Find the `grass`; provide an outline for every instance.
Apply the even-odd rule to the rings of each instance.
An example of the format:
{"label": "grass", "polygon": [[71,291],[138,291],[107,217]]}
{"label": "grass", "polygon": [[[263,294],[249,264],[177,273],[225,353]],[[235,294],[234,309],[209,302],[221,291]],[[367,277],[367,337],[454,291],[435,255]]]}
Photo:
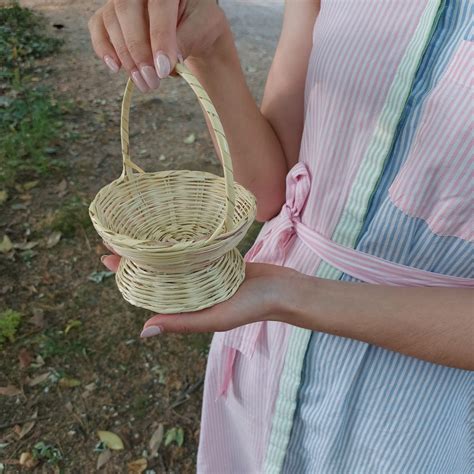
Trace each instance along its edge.
{"label": "grass", "polygon": [[8,309],[0,313],[0,350],[3,344],[7,341],[13,342],[18,328],[21,322],[22,315],[14,310]]}
{"label": "grass", "polygon": [[20,7],[17,3],[12,3],[11,7],[0,8],[0,78],[9,82],[16,83],[21,82],[23,76],[28,73],[34,64],[35,60],[51,55],[59,49],[62,42],[58,39],[49,37],[44,34],[44,22],[42,18],[28,9]]}
{"label": "grass", "polygon": [[62,42],[44,34],[44,23],[42,17],[15,4],[10,7],[0,9],[0,182],[3,187],[13,186],[16,180],[44,174],[61,166],[61,162],[54,156],[57,150],[55,146],[62,134],[62,117],[67,110],[64,104],[58,103],[53,97],[51,91],[44,87],[37,87],[31,80],[31,74],[38,59],[51,55],[59,50]]}
{"label": "grass", "polygon": [[56,212],[52,225],[52,229],[59,231],[66,237],[72,237],[81,229],[88,229],[93,226],[89,217],[87,204],[84,200],[77,196],[73,196],[65,201],[62,205]]}
{"label": "grass", "polygon": [[23,87],[16,92],[16,96],[0,115],[0,182],[10,185],[20,176],[42,175],[54,168],[58,168],[63,164],[53,156],[57,150],[53,145],[60,135],[61,129],[61,109],[48,92],[44,90],[31,89]]}

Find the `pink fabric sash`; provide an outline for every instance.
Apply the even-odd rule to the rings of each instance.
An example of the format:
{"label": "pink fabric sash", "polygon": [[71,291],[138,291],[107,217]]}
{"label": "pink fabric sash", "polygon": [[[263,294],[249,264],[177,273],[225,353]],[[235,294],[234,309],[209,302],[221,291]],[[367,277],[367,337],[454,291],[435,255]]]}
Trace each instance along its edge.
{"label": "pink fabric sash", "polygon": [[[279,215],[269,222],[265,231],[245,257],[246,261],[266,262],[278,265],[284,265],[287,252],[294,238],[300,238],[317,256],[342,272],[367,283],[397,286],[463,287],[474,287],[474,279],[445,275],[399,264],[350,248],[342,246],[308,227],[301,222],[301,216],[309,194],[311,183],[309,172],[303,163],[297,163],[288,173],[286,185],[286,201]],[[225,395],[231,381],[234,361],[237,350],[251,359],[256,347],[264,322],[259,322],[240,327],[224,334],[223,343],[229,350],[225,363],[222,384],[218,395]]]}

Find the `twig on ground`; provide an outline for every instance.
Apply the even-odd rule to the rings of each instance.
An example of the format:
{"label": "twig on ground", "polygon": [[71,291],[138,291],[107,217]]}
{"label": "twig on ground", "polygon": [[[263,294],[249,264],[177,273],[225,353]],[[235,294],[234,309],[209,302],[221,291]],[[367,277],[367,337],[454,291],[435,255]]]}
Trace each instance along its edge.
{"label": "twig on ground", "polygon": [[42,417],[30,418],[18,420],[10,422],[0,425],[0,430],[6,429],[16,425],[20,425],[24,424],[28,422],[45,420],[51,418],[48,416],[44,416]]}
{"label": "twig on ground", "polygon": [[190,399],[190,395],[200,388],[204,381],[204,376],[202,376],[197,381],[186,390],[182,393],[179,396],[170,406],[171,409],[177,408],[179,406],[183,404]]}

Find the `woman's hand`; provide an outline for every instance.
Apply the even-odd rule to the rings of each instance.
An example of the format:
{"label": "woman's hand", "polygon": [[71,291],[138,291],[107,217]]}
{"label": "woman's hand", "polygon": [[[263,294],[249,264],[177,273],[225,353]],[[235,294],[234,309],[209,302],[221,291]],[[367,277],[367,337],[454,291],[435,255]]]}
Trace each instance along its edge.
{"label": "woman's hand", "polygon": [[198,58],[208,55],[216,41],[226,29],[227,23],[223,12],[218,6],[216,0],[149,0],[145,1],[127,0],[109,0],[90,19],[89,28],[94,49],[97,55],[114,72],[118,72],[122,66],[130,76],[140,91],[146,92],[159,86],[160,80],[170,74],[180,56]]}
{"label": "woman's hand", "polygon": [[[195,312],[166,315],[156,315],[147,321],[140,337],[149,337],[166,332],[180,333],[203,332],[215,332],[226,331],[247,324],[259,321],[268,320],[286,321],[290,319],[290,314],[286,309],[291,298],[290,291],[298,286],[298,280],[305,276],[288,268],[273,265],[254,263],[247,263],[245,280],[235,295],[228,300],[207,309]],[[116,255],[110,255],[102,258],[103,264],[112,271],[116,271],[120,262],[120,257]]]}

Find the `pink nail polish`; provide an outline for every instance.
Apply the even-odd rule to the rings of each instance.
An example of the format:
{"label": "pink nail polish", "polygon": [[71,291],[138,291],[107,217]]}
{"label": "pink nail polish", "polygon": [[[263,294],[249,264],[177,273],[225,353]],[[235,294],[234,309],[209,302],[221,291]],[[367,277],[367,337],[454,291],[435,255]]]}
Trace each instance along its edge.
{"label": "pink nail polish", "polygon": [[131,76],[134,83],[141,92],[148,92],[150,89],[138,70],[135,70],[131,72]]}
{"label": "pink nail polish", "polygon": [[156,69],[158,73],[159,78],[163,78],[168,77],[171,71],[171,66],[170,61],[167,55],[162,52],[158,52],[156,56],[155,62],[156,64]]}
{"label": "pink nail polish", "polygon": [[156,89],[158,88],[160,84],[160,80],[157,75],[154,67],[147,65],[141,67],[140,71],[142,76],[146,82],[148,86],[152,89]]}
{"label": "pink nail polish", "polygon": [[103,59],[105,63],[113,73],[117,73],[118,72],[120,68],[119,66],[113,58],[107,55],[103,57]]}
{"label": "pink nail polish", "polygon": [[161,332],[162,334],[162,329],[158,326],[150,326],[148,327],[143,329],[140,335],[141,338],[147,338],[155,336],[160,334]]}

